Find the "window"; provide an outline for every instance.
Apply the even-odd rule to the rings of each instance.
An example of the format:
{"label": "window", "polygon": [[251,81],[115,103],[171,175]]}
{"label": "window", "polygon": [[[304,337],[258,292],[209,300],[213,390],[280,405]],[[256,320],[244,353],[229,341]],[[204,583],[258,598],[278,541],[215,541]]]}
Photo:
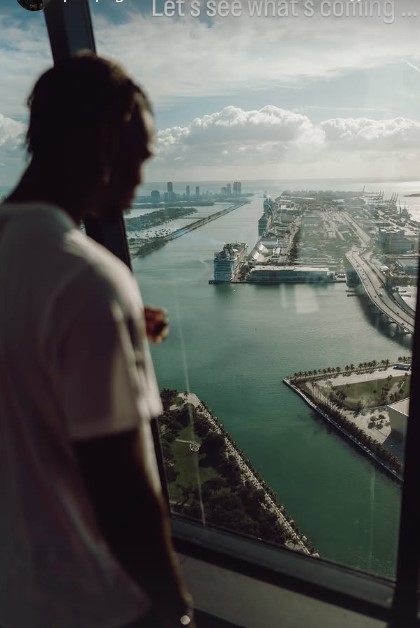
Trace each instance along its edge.
{"label": "window", "polygon": [[[401,486],[327,424],[295,392],[281,382],[284,376],[305,384],[308,395],[340,408],[339,402],[361,401],[367,407],[349,408],[370,421],[365,430],[390,428],[386,417],[367,416],[368,398],[406,393],[411,342],[405,323],[388,325],[375,302],[399,304],[399,313],[409,313],[410,276],[406,262],[418,253],[415,226],[408,221],[417,214],[418,182],[412,177],[417,151],[416,87],[411,80],[411,71],[416,72],[415,38],[410,36],[414,23],[391,13],[391,3],[375,4],[382,14],[346,20],[334,15],[264,18],[180,19],[137,12],[126,6],[93,7],[99,52],[117,57],[147,86],[157,107],[160,153],[148,176],[150,183],[138,193],[144,197],[182,193],[201,198],[208,189],[208,198],[227,210],[228,185],[249,195],[248,203],[179,237],[145,256],[136,257],[141,234],[128,222],[134,266],[146,301],[169,307],[174,331],[166,346],[155,349],[154,356],[162,388],[192,391],[205,401],[302,531],[323,558],[392,579],[395,575]],[[318,258],[314,234],[322,232],[323,254],[333,256],[341,242],[352,244],[343,265],[353,286],[337,281],[317,285],[245,283],[211,284],[214,254],[226,243],[245,241],[254,245],[265,200],[277,198],[287,190],[275,209],[297,210],[300,240],[289,231],[289,261],[300,262],[305,254]],[[397,590],[412,584],[417,551],[418,528],[411,528],[413,560],[404,571],[402,561],[411,556],[402,542]],[[198,432],[178,435],[173,442],[184,443],[198,462],[203,441]],[[401,525],[410,530],[410,507],[415,477],[407,473]],[[139,198],[129,221],[156,210],[142,205],[150,200]],[[173,497],[175,509],[193,498],[192,491]],[[202,489],[210,478],[208,465],[193,488]],[[186,213],[174,224],[179,229],[193,220]],[[196,218],[210,218],[215,206],[207,205],[207,215],[199,208]],[[404,424],[403,412],[396,407],[395,426]],[[172,230],[173,224],[153,225],[154,231]],[[407,465],[413,461],[413,443],[409,441]],[[364,300],[352,295],[357,288],[369,295]],[[213,453],[220,449],[220,439],[211,438]],[[219,61],[226,40],[229,54]],[[376,238],[372,250],[364,235]],[[280,217],[271,210],[266,213],[275,222]],[[267,253],[262,249],[255,252],[266,262]],[[165,52],[174,37],[170,58]],[[173,406],[184,402],[175,394]],[[113,47],[108,46],[111,24]],[[169,471],[179,478],[180,468]]]}
{"label": "window", "polygon": [[[232,440],[227,450],[248,460],[257,477],[249,475],[247,509],[241,525],[241,495],[228,489],[229,481],[237,488],[235,464],[218,473],[226,442],[211,429],[208,438],[204,420],[176,394],[167,403],[184,409],[165,422],[163,440],[169,463],[169,492],[173,510],[273,541],[272,501],[257,509],[266,487],[307,540],[307,547],[324,558],[392,579],[395,575],[401,484],[370,455],[402,474],[402,436],[410,379],[411,335],[405,332],[413,330],[418,252],[419,183],[412,178],[418,153],[415,72],[416,45],[409,42],[410,22],[395,14],[392,2],[370,7],[348,3],[329,3],[270,16],[274,3],[241,3],[240,16],[212,11],[212,3],[202,3],[200,16],[186,6],[184,15],[170,15],[165,3],[153,10],[94,5],[95,32],[99,53],[117,57],[149,90],[156,109],[158,152],[126,224],[134,269],[147,302],[166,306],[171,316],[172,336],[153,352],[161,388],[192,392],[217,416]],[[252,256],[241,270],[248,282],[213,285],[215,252],[221,252],[225,243],[247,243]],[[242,202],[242,207],[168,242],[191,223]],[[229,273],[243,254],[239,245],[223,263]],[[334,421],[332,425],[301,398],[300,392]],[[161,214],[171,204],[176,220]],[[286,386],[282,379],[291,377],[295,390]],[[254,524],[267,515],[266,528]],[[399,45],[389,43],[404,41],[404,59]]]}
{"label": "window", "polygon": [[11,189],[22,172],[25,164],[25,154],[23,146],[24,136],[27,120],[27,110],[25,104],[25,95],[29,95],[33,83],[41,72],[51,64],[51,55],[43,12],[32,12],[25,10],[15,2],[2,3],[0,15],[2,37],[0,46],[2,59],[2,71],[1,75],[2,87],[0,98],[0,196],[6,195]]}

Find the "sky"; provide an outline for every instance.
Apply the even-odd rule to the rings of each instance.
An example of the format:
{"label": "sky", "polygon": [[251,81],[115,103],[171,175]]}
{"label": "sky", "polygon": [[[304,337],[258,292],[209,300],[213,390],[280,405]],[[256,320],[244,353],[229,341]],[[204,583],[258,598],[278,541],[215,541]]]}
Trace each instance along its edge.
{"label": "sky", "polygon": [[[172,181],[314,178],[398,178],[419,179],[420,157],[420,6],[416,0],[118,0],[89,0],[98,52],[116,59],[143,85],[154,103],[157,130],[156,155],[146,170],[149,181]],[[25,99],[36,76],[52,62],[42,12],[26,12],[13,0],[2,0],[0,11],[2,74],[0,88],[0,185],[12,185],[24,168],[23,138],[27,120]]]}

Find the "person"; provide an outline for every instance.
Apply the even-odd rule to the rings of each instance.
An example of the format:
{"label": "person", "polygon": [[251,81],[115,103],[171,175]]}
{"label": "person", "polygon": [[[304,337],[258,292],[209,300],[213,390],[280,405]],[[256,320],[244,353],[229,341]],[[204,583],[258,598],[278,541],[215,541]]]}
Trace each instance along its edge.
{"label": "person", "polygon": [[91,54],[78,55],[55,65],[38,79],[29,98],[30,116],[26,145],[31,160],[19,183],[0,208],[0,625],[4,628],[153,628],[192,625],[191,603],[171,541],[168,515],[162,497],[149,422],[162,408],[145,333],[158,343],[167,332],[166,314],[150,307],[145,313],[137,284],[128,268],[107,250],[86,236],[78,226],[86,217],[106,219],[119,216],[129,207],[142,177],[142,166],[153,152],[153,114],[148,98],[117,64]]}
{"label": "person", "polygon": [[38,11],[43,9],[49,4],[50,0],[18,0],[19,5],[28,10],[33,11]]}

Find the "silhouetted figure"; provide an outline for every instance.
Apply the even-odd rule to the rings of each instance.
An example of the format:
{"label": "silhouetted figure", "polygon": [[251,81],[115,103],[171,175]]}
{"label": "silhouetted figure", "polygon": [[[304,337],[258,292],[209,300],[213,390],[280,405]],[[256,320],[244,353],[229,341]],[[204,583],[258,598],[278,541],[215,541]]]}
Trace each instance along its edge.
{"label": "silhouetted figure", "polygon": [[138,86],[116,65],[93,55],[83,55],[60,63],[40,77],[29,98],[30,120],[26,139],[31,162],[16,188],[0,208],[0,625],[4,628],[114,628],[122,626],[155,628],[188,625],[189,600],[171,542],[168,516],[162,499],[149,421],[161,413],[161,404],[145,333],[157,342],[164,336],[166,320],[161,311],[149,309],[146,322],[138,286],[128,268],[108,251],[84,235],[78,227],[83,218],[120,216],[130,205],[141,178],[142,164],[153,153],[153,119],[150,103]]}
{"label": "silhouetted figure", "polygon": [[49,4],[50,0],[17,0],[19,4],[19,5],[28,10],[32,11],[36,11],[44,9],[48,4]]}

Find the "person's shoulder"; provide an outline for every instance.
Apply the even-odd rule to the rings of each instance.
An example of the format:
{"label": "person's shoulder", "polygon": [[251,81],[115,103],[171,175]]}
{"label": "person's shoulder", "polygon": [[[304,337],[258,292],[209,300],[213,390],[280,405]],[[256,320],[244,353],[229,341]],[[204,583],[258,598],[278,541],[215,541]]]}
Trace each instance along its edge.
{"label": "person's shoulder", "polygon": [[130,269],[118,258],[103,246],[76,229],[67,233],[65,238],[64,247],[69,258],[69,265],[75,269],[72,291],[77,294],[84,300],[89,300],[93,302],[103,303],[104,301],[118,303],[123,312],[139,312],[142,306],[142,301],[137,283]]}
{"label": "person's shoulder", "polygon": [[80,256],[84,263],[85,270],[87,275],[114,288],[117,292],[121,290],[132,289],[134,283],[136,284],[132,273],[125,263],[103,246],[84,234],[77,232],[68,233],[67,244],[74,247],[74,252]]}
{"label": "person's shoulder", "polygon": [[141,305],[141,299],[136,281],[128,267],[107,249],[87,236],[75,223],[63,209],[46,203],[33,202],[18,204],[3,204],[0,208],[0,231],[4,236],[7,229],[8,249],[18,255],[29,256],[35,262],[32,266],[34,274],[43,278],[43,285],[49,289],[50,297],[54,300],[58,297],[68,302],[69,299],[88,301],[97,300],[101,302],[112,299],[120,302],[124,309]]}
{"label": "person's shoulder", "polygon": [[31,238],[35,246],[37,242],[44,248],[48,240],[52,243],[59,241],[60,234],[72,229],[76,229],[76,225],[70,217],[64,210],[54,205],[44,202],[33,202],[11,203],[7,203],[0,204],[0,227],[3,233],[7,230],[7,234],[10,239],[14,238],[20,241]]}

